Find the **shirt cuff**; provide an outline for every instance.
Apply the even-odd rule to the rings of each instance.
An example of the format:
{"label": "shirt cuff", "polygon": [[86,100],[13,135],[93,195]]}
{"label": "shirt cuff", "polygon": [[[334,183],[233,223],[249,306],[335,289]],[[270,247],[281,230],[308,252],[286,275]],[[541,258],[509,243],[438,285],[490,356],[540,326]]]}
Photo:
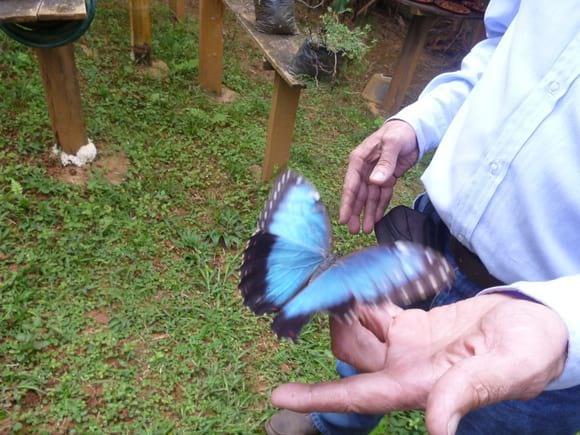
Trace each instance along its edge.
{"label": "shirt cuff", "polygon": [[[419,153],[418,161],[422,159],[424,154],[436,148],[441,137],[441,132],[445,131],[447,127],[447,122],[443,120],[438,120],[431,107],[426,107],[430,105],[425,99],[421,99],[407,106],[401,110],[395,115],[387,119],[385,122],[392,120],[400,120],[406,122],[412,127],[416,134]],[[432,114],[429,116],[426,114]]]}
{"label": "shirt cuff", "polygon": [[568,328],[568,351],[564,369],[561,375],[547,386],[546,390],[558,390],[573,387],[580,384],[580,291],[580,275],[576,275],[545,282],[520,282],[507,286],[495,287],[482,291],[478,295],[501,292],[518,292],[526,298],[531,299],[553,309],[562,319]]}

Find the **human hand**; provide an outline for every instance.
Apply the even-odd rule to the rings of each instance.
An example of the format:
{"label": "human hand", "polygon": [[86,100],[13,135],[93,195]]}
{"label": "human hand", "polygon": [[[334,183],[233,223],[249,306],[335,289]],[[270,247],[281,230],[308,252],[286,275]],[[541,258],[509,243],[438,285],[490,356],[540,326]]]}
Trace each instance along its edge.
{"label": "human hand", "polygon": [[339,220],[341,224],[347,224],[350,232],[354,234],[359,232],[361,216],[364,208],[363,230],[367,233],[371,232],[375,222],[382,217],[392,196],[394,186],[397,178],[402,176],[417,160],[419,153],[416,136],[412,127],[404,121],[393,120],[386,123],[367,138],[351,152],[346,175],[344,181]]}
{"label": "human hand", "polygon": [[517,399],[530,399],[542,392],[548,383],[560,375],[563,370],[568,336],[565,324],[555,312],[543,305],[497,293],[481,296],[428,311],[414,310],[359,308],[359,320],[349,325],[332,322],[333,353],[338,358],[356,367],[362,374],[340,380],[312,385],[296,384],[285,384],[273,391],[271,399],[275,406],[301,412],[352,412],[377,414],[406,409],[426,409],[426,422],[429,432],[434,435],[454,434],[461,418],[471,410],[499,401]]}

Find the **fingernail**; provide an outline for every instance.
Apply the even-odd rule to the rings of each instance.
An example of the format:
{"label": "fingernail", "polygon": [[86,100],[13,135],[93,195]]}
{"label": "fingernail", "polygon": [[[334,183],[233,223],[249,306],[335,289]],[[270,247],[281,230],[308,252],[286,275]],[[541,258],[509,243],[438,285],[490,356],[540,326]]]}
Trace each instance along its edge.
{"label": "fingernail", "polygon": [[447,428],[447,434],[450,435],[455,435],[455,434],[457,430],[460,419],[460,415],[458,414],[454,414],[450,419]]}
{"label": "fingernail", "polygon": [[387,177],[385,173],[379,170],[377,170],[372,173],[370,178],[375,182],[379,183],[383,183],[386,181]]}

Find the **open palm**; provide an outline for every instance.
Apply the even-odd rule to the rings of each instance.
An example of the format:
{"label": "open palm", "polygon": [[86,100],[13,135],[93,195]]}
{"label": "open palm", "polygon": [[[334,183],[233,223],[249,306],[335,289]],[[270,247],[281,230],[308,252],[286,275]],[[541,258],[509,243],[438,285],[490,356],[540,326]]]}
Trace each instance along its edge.
{"label": "open palm", "polygon": [[513,399],[529,399],[541,393],[549,382],[557,377],[563,370],[568,331],[559,316],[549,308],[531,301],[515,299],[501,294],[491,294],[428,311],[359,308],[359,320],[349,325],[332,322],[333,352],[336,357],[356,367],[362,374],[337,381],[313,385],[289,384],[278,387],[272,394],[273,405],[301,412],[352,412],[377,414],[406,409],[426,409],[426,420],[429,432],[436,435],[454,433],[461,417],[471,410],[495,402]]}

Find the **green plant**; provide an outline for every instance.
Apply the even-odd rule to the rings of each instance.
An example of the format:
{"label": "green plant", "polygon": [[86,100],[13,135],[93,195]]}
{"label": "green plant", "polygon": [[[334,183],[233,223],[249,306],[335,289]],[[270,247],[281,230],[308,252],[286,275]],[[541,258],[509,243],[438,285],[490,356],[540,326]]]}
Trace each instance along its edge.
{"label": "green plant", "polygon": [[336,11],[338,13],[342,13],[346,11],[348,7],[351,2],[351,0],[333,0],[332,4],[331,5],[332,9]]}
{"label": "green plant", "polygon": [[321,42],[331,51],[347,58],[352,61],[361,61],[369,50],[371,45],[368,40],[371,29],[370,25],[367,25],[351,29],[345,24],[340,21],[339,14],[329,8],[326,13],[321,16],[322,26],[320,36]]}

